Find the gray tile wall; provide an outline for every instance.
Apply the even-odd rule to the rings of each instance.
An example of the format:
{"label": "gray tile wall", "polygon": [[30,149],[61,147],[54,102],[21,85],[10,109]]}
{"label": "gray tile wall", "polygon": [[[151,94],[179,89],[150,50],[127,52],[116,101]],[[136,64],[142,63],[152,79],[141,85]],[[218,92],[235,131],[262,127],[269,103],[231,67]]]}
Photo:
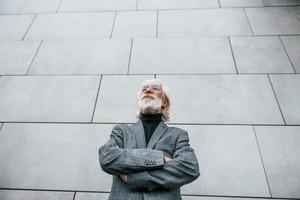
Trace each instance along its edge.
{"label": "gray tile wall", "polygon": [[166,83],[170,90],[171,106],[169,126],[178,126],[188,131],[191,145],[194,149],[200,165],[201,176],[195,181],[182,187],[182,200],[210,199],[221,200],[300,198],[300,159],[300,117],[300,55],[300,2],[295,0],[88,0],[0,0],[0,200],[36,199],[67,200],[108,199],[112,178],[101,170],[98,160],[98,148],[108,140],[111,129],[116,123],[133,123],[137,120],[136,115],[137,91],[143,80],[157,77]]}

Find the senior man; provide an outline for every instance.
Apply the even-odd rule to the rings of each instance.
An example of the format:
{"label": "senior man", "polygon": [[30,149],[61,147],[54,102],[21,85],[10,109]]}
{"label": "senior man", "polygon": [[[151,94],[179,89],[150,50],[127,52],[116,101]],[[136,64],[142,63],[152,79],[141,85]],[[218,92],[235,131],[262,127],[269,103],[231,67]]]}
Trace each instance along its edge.
{"label": "senior man", "polygon": [[167,88],[162,82],[157,79],[152,79],[144,82],[138,92],[138,110],[137,114],[138,120],[134,125],[117,125],[113,127],[109,141],[100,147],[99,152],[99,159],[102,170],[114,176],[109,199],[111,200],[181,200],[181,196],[180,187],[197,179],[200,175],[198,162],[193,149],[189,143],[189,138],[187,132],[182,129],[174,127],[168,127],[164,122],[169,121],[169,115],[170,101]]}

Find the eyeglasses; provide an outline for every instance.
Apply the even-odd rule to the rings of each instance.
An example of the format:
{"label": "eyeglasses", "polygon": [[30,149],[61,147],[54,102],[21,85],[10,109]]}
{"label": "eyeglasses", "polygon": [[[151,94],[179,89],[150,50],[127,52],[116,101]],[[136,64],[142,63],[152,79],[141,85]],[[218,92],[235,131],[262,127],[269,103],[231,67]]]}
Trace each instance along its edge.
{"label": "eyeglasses", "polygon": [[142,88],[143,93],[145,91],[150,87],[152,87],[150,88],[154,91],[158,91],[160,88],[160,86],[155,84],[154,84],[150,86],[147,86],[149,85],[144,85]]}

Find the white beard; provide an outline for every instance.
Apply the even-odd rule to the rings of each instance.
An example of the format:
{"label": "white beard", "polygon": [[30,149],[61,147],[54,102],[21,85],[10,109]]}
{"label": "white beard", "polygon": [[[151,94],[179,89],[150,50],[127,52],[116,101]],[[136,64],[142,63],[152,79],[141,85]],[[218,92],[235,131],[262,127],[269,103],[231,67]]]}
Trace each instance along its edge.
{"label": "white beard", "polygon": [[150,114],[160,113],[161,111],[162,102],[161,99],[157,98],[153,99],[149,99],[151,100],[145,99],[139,99],[138,102],[138,109],[140,113],[148,114],[152,113]]}

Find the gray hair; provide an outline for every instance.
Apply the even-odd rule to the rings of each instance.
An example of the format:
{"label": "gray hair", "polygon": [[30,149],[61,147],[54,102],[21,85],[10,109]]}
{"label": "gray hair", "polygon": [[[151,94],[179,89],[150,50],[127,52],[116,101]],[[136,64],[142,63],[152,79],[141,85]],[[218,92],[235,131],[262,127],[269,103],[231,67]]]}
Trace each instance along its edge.
{"label": "gray hair", "polygon": [[[146,84],[153,83],[159,84],[161,86],[164,96],[166,99],[168,103],[168,106],[162,109],[162,115],[163,113],[162,120],[165,122],[169,121],[170,117],[169,111],[170,107],[170,96],[168,87],[160,80],[155,78],[156,79],[152,79],[146,80],[143,82],[138,90],[137,95],[138,99],[142,91],[142,87]],[[138,109],[136,115],[139,119],[141,114],[139,110]]]}

